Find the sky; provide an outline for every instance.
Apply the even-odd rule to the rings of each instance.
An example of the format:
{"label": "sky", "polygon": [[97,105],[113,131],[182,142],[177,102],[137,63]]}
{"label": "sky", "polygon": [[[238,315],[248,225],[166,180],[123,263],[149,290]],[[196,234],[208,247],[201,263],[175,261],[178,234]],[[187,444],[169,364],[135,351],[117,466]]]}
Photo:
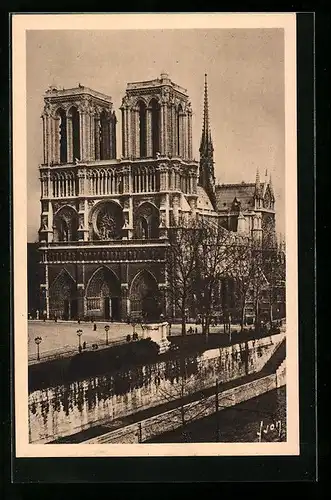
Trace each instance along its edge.
{"label": "sky", "polygon": [[276,231],[285,234],[285,113],[284,80],[284,29],[257,29],[112,30],[108,31],[68,30],[38,30],[28,31],[26,41],[27,61],[27,96],[28,242],[37,241],[40,218],[40,188],[38,166],[42,161],[42,123],[43,95],[50,85],[73,89],[80,84],[111,96],[118,120],[117,131],[117,158],[121,153],[121,114],[119,108],[128,82],[156,79],[163,72],[167,72],[173,82],[187,89],[193,109],[193,154],[198,161],[203,113],[204,73],[208,75],[209,108],[211,129],[214,146],[215,176],[219,183],[254,182],[258,167],[263,181],[266,170],[271,174],[276,198]]}

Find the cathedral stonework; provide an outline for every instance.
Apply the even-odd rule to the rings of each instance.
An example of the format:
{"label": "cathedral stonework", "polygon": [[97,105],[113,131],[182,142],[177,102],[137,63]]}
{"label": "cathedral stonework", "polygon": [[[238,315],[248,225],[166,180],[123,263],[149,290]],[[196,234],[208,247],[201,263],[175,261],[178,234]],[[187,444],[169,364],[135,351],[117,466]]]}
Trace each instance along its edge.
{"label": "cathedral stonework", "polygon": [[205,84],[204,117],[199,163],[192,159],[192,110],[186,90],[172,82],[167,74],[162,74],[158,79],[128,84],[121,104],[122,122],[122,155],[118,160],[116,152],[116,130],[117,120],[110,97],[80,85],[73,89],[50,88],[44,96],[43,125],[43,144],[44,162],[39,166],[41,189],[41,208],[39,240],[41,278],[40,291],[41,306],[47,318],[77,319],[88,318],[123,321],[144,317],[154,321],[169,314],[166,293],[165,253],[167,244],[167,229],[177,223],[182,215],[193,219],[199,214],[205,217],[220,217],[225,228],[271,242],[274,237],[274,197],[271,181],[261,183],[258,175],[255,184],[215,186],[213,151],[209,122],[207,80]]}

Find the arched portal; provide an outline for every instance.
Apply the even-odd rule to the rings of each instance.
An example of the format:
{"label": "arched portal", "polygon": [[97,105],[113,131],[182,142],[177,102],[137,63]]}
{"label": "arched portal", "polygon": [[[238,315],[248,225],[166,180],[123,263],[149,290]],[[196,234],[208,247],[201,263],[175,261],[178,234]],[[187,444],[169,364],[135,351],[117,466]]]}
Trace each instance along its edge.
{"label": "arched portal", "polygon": [[158,102],[154,99],[152,99],[150,103],[151,111],[152,133],[152,153],[153,157],[156,157],[156,153],[160,152],[160,107]]}
{"label": "arched portal", "polygon": [[160,221],[159,210],[155,206],[150,203],[146,202],[139,206],[134,216],[134,225],[135,237],[138,239],[158,239],[159,235],[159,227]]}
{"label": "arched portal", "polygon": [[158,321],[160,316],[159,293],[158,286],[155,277],[148,271],[145,270],[138,273],[133,279],[130,290],[130,316],[137,319],[140,318],[146,321]]}
{"label": "arched portal", "polygon": [[80,119],[79,112],[75,106],[74,106],[70,108],[69,112],[69,116],[71,116],[72,124],[72,142],[73,162],[76,159],[80,160]]}
{"label": "arched portal", "polygon": [[74,280],[64,268],[61,271],[54,280],[49,289],[49,299],[50,315],[51,317],[65,320],[76,319],[77,315],[77,307],[76,284]]}
{"label": "arched portal", "polygon": [[86,294],[87,310],[87,315],[105,319],[112,319],[115,321],[119,321],[121,316],[120,311],[120,304],[121,290],[119,281],[115,274],[107,267],[100,267],[92,276],[87,286]]}
{"label": "arched portal", "polygon": [[139,101],[137,105],[138,106],[139,114],[139,130],[140,152],[140,157],[144,159],[147,155],[147,135],[146,114],[146,105],[143,101]]}
{"label": "arched portal", "polygon": [[77,241],[78,217],[76,212],[72,207],[66,206],[61,209],[56,213],[54,217],[53,230],[53,238],[55,242],[68,241]]}
{"label": "arched portal", "polygon": [[56,113],[59,123],[59,154],[60,162],[62,163],[66,163],[67,161],[67,122],[66,115],[65,111],[61,108],[59,108]]}

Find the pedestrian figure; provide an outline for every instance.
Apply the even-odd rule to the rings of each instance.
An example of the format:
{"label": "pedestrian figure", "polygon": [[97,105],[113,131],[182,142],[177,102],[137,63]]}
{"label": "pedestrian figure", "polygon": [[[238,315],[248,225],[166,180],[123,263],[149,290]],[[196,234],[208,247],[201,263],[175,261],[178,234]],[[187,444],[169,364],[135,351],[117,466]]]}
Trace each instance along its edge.
{"label": "pedestrian figure", "polygon": [[80,318],[78,318],[78,324],[82,323],[81,322]]}
{"label": "pedestrian figure", "polygon": [[129,342],[131,341],[131,336],[129,333],[126,338],[126,341]]}
{"label": "pedestrian figure", "polygon": [[83,344],[83,349],[86,349],[86,341],[84,341]]}
{"label": "pedestrian figure", "polygon": [[82,351],[82,347],[83,346],[79,345],[79,353],[83,352]]}
{"label": "pedestrian figure", "polygon": [[36,313],[36,319],[39,320],[39,310],[37,310]]}
{"label": "pedestrian figure", "polygon": [[97,330],[97,326],[95,322],[93,328],[93,331],[96,331]]}
{"label": "pedestrian figure", "polygon": [[197,326],[195,329],[195,333],[197,334],[198,333]]}

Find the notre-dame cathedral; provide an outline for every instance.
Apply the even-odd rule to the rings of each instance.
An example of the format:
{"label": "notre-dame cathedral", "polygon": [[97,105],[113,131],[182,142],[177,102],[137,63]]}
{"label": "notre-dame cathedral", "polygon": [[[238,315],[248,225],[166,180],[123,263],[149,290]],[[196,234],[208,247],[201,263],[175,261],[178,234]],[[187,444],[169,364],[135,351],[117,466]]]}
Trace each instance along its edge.
{"label": "notre-dame cathedral", "polygon": [[225,185],[215,185],[213,147],[209,118],[207,80],[205,75],[204,113],[199,162],[192,157],[192,110],[187,90],[172,82],[167,74],[161,74],[159,78],[149,81],[128,83],[121,107],[122,153],[118,159],[116,148],[116,134],[117,120],[110,97],[83,86],[71,89],[50,88],[44,96],[43,125],[43,162],[39,167],[41,187],[41,223],[39,233],[40,268],[41,272],[40,295],[41,310],[45,312],[47,318],[55,317],[65,319],[89,318],[122,321],[139,316],[146,310],[152,315],[162,312],[166,317],[169,312],[166,293],[165,254],[167,243],[167,229],[177,223],[182,216],[189,219],[199,216],[220,218],[224,227],[231,231],[258,238],[269,246],[275,238],[275,199],[270,178],[260,179],[258,171],[255,182]]}

